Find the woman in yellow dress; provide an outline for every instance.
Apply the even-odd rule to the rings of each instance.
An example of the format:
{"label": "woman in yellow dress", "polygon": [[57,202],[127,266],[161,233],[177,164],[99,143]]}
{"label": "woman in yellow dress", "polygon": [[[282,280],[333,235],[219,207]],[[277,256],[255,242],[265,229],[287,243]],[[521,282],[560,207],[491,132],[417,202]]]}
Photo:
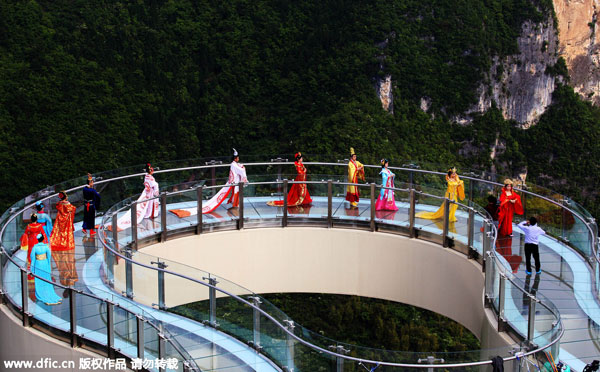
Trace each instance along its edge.
{"label": "woman in yellow dress", "polygon": [[[445,197],[455,202],[460,198],[460,200],[464,200],[465,196],[464,191],[464,182],[461,180],[456,172],[456,168],[451,168],[446,176],[446,180],[448,185],[446,190]],[[416,217],[426,219],[442,219],[444,215],[444,204],[443,202],[439,209],[435,212],[421,212],[415,215]],[[455,215],[458,205],[451,202],[449,213],[449,222],[457,221]]]}

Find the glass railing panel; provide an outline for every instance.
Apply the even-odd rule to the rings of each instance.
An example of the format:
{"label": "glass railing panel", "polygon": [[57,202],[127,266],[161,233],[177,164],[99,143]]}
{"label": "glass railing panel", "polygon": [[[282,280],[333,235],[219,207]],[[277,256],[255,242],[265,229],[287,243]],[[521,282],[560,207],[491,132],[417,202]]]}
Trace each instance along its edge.
{"label": "glass railing panel", "polygon": [[198,192],[195,188],[184,192],[179,192],[176,194],[170,194],[166,196],[167,218],[167,231],[188,228],[186,227],[196,226],[198,219],[197,213],[198,201]]}
{"label": "glass railing panel", "polygon": [[186,360],[171,342],[165,342],[165,352],[164,359],[168,362],[166,370],[172,372],[184,372],[184,364]]}
{"label": "glass railing panel", "polygon": [[89,340],[105,345],[107,341],[107,330],[106,303],[98,299],[79,293],[74,292],[77,310],[76,315],[77,329],[77,333]]}
{"label": "glass railing panel", "polygon": [[362,184],[358,186],[349,186],[358,188],[360,194],[360,198],[356,206],[345,200],[349,185],[337,185],[333,189],[334,197],[332,207],[332,214],[334,219],[336,219],[335,223],[342,223],[346,225],[354,225],[359,221],[363,223],[370,221],[370,213],[371,208],[370,201],[370,186]]}
{"label": "glass railing panel", "polygon": [[[283,189],[280,184],[274,183],[267,184],[252,184],[244,187],[244,212],[245,225],[250,226],[260,222],[260,226],[264,225],[265,221],[277,219],[277,221],[273,221],[271,225],[280,225],[283,214],[283,206],[271,206],[266,204],[269,202],[283,203]],[[239,211],[232,209],[231,211],[235,216]],[[292,186],[288,183],[288,193]]]}
{"label": "glass railing panel", "polygon": [[[191,281],[176,275],[165,273],[165,305],[167,310],[174,313],[195,321],[199,323],[210,322],[209,288],[205,285]],[[180,327],[179,322],[175,326],[187,329],[182,324]],[[171,265],[168,269],[172,269]]]}
{"label": "glass railing panel", "polygon": [[152,267],[157,267],[159,260],[155,257],[134,252],[132,258],[135,264],[132,264],[132,282],[133,286],[132,290],[135,301],[152,308],[153,304],[158,304],[158,289],[159,285],[158,280],[158,271],[153,268],[149,268],[141,265],[146,265]]}
{"label": "glass railing panel", "polygon": [[497,237],[495,249],[496,253],[499,255],[498,262],[504,266],[508,271],[516,274],[519,270],[524,257],[523,244],[523,236],[513,231],[513,236],[505,235]]}
{"label": "glass railing panel", "polygon": [[[327,354],[321,352],[302,344],[299,342],[294,342],[293,361],[294,370],[305,371],[312,371],[335,372],[337,369],[336,362],[336,358]],[[343,371],[359,371],[358,369],[354,369],[351,367],[344,367]],[[349,364],[355,364],[355,362]]]}
{"label": "glass railing panel", "polygon": [[160,233],[162,231],[160,211],[160,197],[154,197],[137,204],[137,210],[139,214],[145,212],[144,218],[137,223],[137,235],[138,239],[142,239],[153,236]]}
{"label": "glass railing panel", "polygon": [[570,213],[566,212],[565,215],[567,223],[565,223],[565,239],[570,246],[574,248],[586,257],[593,257],[593,250],[592,248],[593,240],[592,234],[587,226],[585,221],[576,216],[572,216]]}
{"label": "glass railing panel", "polygon": [[[450,205],[450,209],[448,227],[448,236],[453,239],[465,245],[468,245],[469,225],[469,211],[468,207],[462,205],[451,203]],[[451,217],[454,215],[454,218]]]}
{"label": "glass railing panel", "polygon": [[375,212],[375,220],[380,223],[408,227],[409,223],[410,192],[393,189],[385,189],[378,185],[375,190],[376,209]]}
{"label": "glass railing panel", "polygon": [[227,334],[231,335],[245,343],[253,340],[253,308],[242,303],[233,298],[221,294],[217,291],[216,308],[216,317],[219,329]]}
{"label": "glass railing panel", "polygon": [[443,205],[444,199],[442,198],[431,196],[429,194],[419,193],[417,196],[418,203],[416,203],[415,226],[416,227],[433,234],[440,236],[442,235],[443,227]]}
{"label": "glass railing panel", "polygon": [[158,330],[148,321],[143,322],[144,344],[144,359],[145,359],[154,365],[148,367],[153,371],[158,371],[159,369],[157,365],[159,353],[159,341]]}
{"label": "glass railing panel", "polygon": [[289,352],[287,338],[287,334],[282,329],[262,315],[260,317],[260,345],[264,354],[268,356],[272,360],[280,367],[290,367]]}
{"label": "glass railing panel", "polygon": [[115,343],[115,348],[120,349],[123,354],[132,357],[137,357],[137,317],[132,313],[120,307],[114,307],[114,321]]}
{"label": "glass railing panel", "polygon": [[486,275],[486,286],[487,290],[488,298],[492,306],[496,312],[496,315],[499,311],[499,297],[500,275],[500,271],[497,264],[496,260],[488,258],[488,260],[486,263],[486,270],[489,270],[489,275]]}
{"label": "glass railing panel", "polygon": [[526,295],[524,298],[524,293],[509,279],[504,280],[505,286],[505,290],[504,307],[500,311],[503,315],[504,320],[510,324],[512,328],[522,335],[527,336],[527,317],[528,301]]}
{"label": "glass railing panel", "polygon": [[[232,204],[227,204],[232,192],[232,189],[228,195],[222,194],[225,199],[219,206],[204,214],[203,215],[203,224],[206,229],[235,226],[238,218],[237,211],[232,208]],[[223,185],[227,182],[227,179],[219,179],[217,185],[218,186],[205,186],[203,192],[203,208],[209,205],[215,205],[217,204],[208,203],[223,189]]]}
{"label": "glass railing panel", "polygon": [[24,261],[13,258],[13,260],[7,260],[6,265],[3,269],[3,287],[6,294],[9,300],[19,308],[22,308],[22,297],[21,293],[22,289],[21,276],[21,265],[24,265]]}

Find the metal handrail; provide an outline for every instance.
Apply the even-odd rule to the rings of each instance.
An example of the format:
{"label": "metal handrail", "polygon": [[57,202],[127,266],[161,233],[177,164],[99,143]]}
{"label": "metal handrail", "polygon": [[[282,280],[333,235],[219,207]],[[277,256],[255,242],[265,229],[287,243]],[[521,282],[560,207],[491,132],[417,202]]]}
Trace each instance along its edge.
{"label": "metal handrail", "polygon": [[[32,276],[36,279],[43,281],[55,287],[58,287],[64,290],[69,290],[72,295],[77,295],[84,296],[95,299],[104,304],[109,304],[115,307],[119,308],[127,313],[137,317],[141,317],[143,321],[156,330],[158,337],[170,343],[173,348],[182,356],[185,356],[187,353],[181,349],[180,344],[172,342],[172,340],[164,336],[164,331],[148,320],[138,314],[133,312],[128,309],[121,306],[119,304],[104,298],[102,298],[92,293],[86,293],[80,290],[51,281],[39,276],[27,269],[20,266],[8,252],[0,244],[0,256],[5,255],[9,261],[11,261],[21,272]],[[188,363],[190,359],[183,361]],[[78,335],[79,338],[84,336]]]}
{"label": "metal handrail", "polygon": [[[141,263],[121,254],[110,246],[106,238],[106,234],[99,234],[104,247],[123,259],[136,265],[182,278],[212,289],[231,297],[257,311],[273,322],[288,335],[304,345],[331,356],[358,362],[378,364],[392,367],[415,368],[443,368],[477,366],[481,365],[492,364],[491,360],[485,361],[449,364],[437,364],[433,365],[385,362],[353,357],[322,348],[307,341],[297,336],[284,325],[264,310],[243,298],[209,283],[178,273],[163,268],[159,268]],[[558,342],[564,333],[560,314],[556,314],[550,307],[542,303],[556,318],[556,324],[561,326],[559,336],[546,345],[534,350],[531,350],[522,354],[524,356],[531,355],[547,348]],[[267,182],[239,183],[227,184],[216,186],[211,186],[212,188],[221,187],[232,187],[245,185],[268,184],[281,184],[283,181]],[[431,195],[421,191],[417,191],[419,194],[440,199],[448,200],[453,203],[475,211],[475,209],[462,203],[453,201],[441,196]],[[127,203],[114,211],[110,214],[111,218],[116,218],[117,214],[130,206],[134,203]],[[497,238],[497,228],[492,224],[493,236],[493,244],[494,246]],[[339,182],[338,184],[367,187],[371,184],[365,184],[345,183]],[[103,218],[101,229],[108,225],[107,221],[109,213],[106,213]],[[514,360],[516,356],[504,358],[505,361]],[[327,184],[327,182],[319,181],[312,181],[312,183]],[[506,277],[512,284],[518,284],[509,277]],[[492,221],[489,215],[483,217],[488,221]],[[158,198],[157,196],[143,200],[146,201]],[[395,190],[405,190],[403,189],[391,188]],[[500,264],[498,267],[504,269]],[[184,190],[188,192],[192,189]],[[515,286],[520,289],[518,285]]]}
{"label": "metal handrail", "polygon": [[[557,206],[571,213],[582,221],[586,226],[590,233],[594,236],[594,232],[585,218],[569,208],[549,198],[524,190],[519,190],[522,192],[544,200]],[[203,166],[197,166],[154,171],[158,174],[187,170],[211,168],[228,167],[228,163],[224,164],[219,164]],[[111,182],[122,179],[143,176],[144,172],[116,177],[109,179],[96,181],[96,185]],[[390,169],[431,174],[443,175],[446,173],[410,168],[390,167]],[[250,163],[245,165],[249,166],[268,165],[268,166],[277,165],[293,164],[293,162],[270,162],[268,163]],[[464,179],[467,179],[485,183],[496,186],[502,186],[502,184],[491,181],[465,176],[460,176]],[[487,361],[483,362],[473,362],[476,364],[432,365],[429,367],[446,367],[488,364],[492,361]],[[19,213],[12,213],[0,230],[0,237],[3,236],[6,227]],[[307,162],[304,164],[311,165],[346,166],[346,164],[334,163],[312,162]],[[355,184],[344,182],[334,181],[333,183],[339,185],[351,185],[361,187],[369,186],[369,184]],[[289,183],[299,183],[324,184],[324,182],[314,181],[297,181],[290,180]],[[392,366],[415,367],[428,367],[428,365],[394,364]],[[324,350],[324,352],[336,356],[350,358],[344,355],[331,352]],[[385,187],[383,188],[392,190],[405,192],[410,190],[407,189],[389,188]],[[417,193],[430,196],[435,198],[444,199],[442,196],[430,195],[417,191]],[[232,185],[204,186],[204,188],[209,189]],[[69,192],[81,189],[84,186],[78,186],[66,190]],[[56,195],[51,193],[39,200],[47,200]],[[19,209],[24,210],[32,207],[35,203],[30,203]],[[174,195],[192,190],[189,189],[171,193],[167,195]],[[464,206],[466,208],[474,209],[458,202],[450,201],[452,203]],[[276,184],[273,182],[265,182],[263,183],[249,183],[252,184]],[[365,167],[372,168],[379,168],[379,166],[365,165]],[[595,251],[597,247],[592,243],[592,251]],[[368,360],[356,359],[357,361],[370,362]],[[594,258],[600,262],[600,260],[595,253]],[[242,301],[248,305],[253,307],[252,304]],[[126,259],[127,258],[117,253],[116,254]],[[510,360],[515,358],[509,358],[505,360]],[[154,266],[149,268],[157,269]],[[215,287],[215,289],[225,292]],[[496,238],[494,235],[494,243]],[[204,285],[208,284],[200,282]],[[291,334],[295,339],[295,335]]]}
{"label": "metal handrail", "polygon": [[[526,190],[515,188],[521,192],[539,198],[555,205],[569,212],[580,219],[584,224],[594,239],[597,239],[594,232],[586,218],[585,218],[575,211],[563,205],[552,199],[534,193]],[[221,168],[231,166],[227,163],[222,164],[215,164],[176,168],[163,170],[156,170],[154,173],[158,174],[200,169]],[[393,167],[389,167],[389,169],[411,172],[440,175],[445,175],[445,172],[432,171],[415,168]],[[146,173],[136,173],[129,175],[121,176],[109,179],[96,181],[96,184],[101,184],[118,180],[142,176]],[[290,165],[295,162],[259,162],[257,163],[246,163],[245,166],[259,166]],[[461,178],[484,183],[495,186],[503,186],[503,184],[479,178],[462,175]],[[346,163],[312,162],[306,162],[303,164],[312,165],[335,166],[346,167]],[[600,259],[598,249],[595,242],[592,242],[592,256],[600,265]],[[58,193],[52,193],[47,196],[37,201],[44,201],[56,196]],[[81,185],[65,190],[69,192],[82,189],[85,185]],[[376,165],[365,165],[363,167],[375,169],[381,167]],[[35,201],[23,207],[22,209],[28,209],[35,205]],[[0,230],[0,237],[3,235],[4,229]],[[5,225],[12,220],[14,216],[9,219]],[[213,188],[216,186],[206,186],[206,188]]]}

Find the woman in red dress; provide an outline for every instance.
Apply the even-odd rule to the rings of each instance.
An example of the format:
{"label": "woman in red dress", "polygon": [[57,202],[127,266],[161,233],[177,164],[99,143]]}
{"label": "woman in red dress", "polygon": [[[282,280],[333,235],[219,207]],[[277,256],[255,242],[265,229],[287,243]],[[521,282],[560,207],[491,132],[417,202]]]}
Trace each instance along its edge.
{"label": "woman in red dress", "polygon": [[[44,225],[37,222],[37,214],[33,213],[30,218],[31,222],[32,223],[28,224],[21,238],[21,250],[27,250],[27,269],[30,270],[31,260],[31,253],[33,246],[38,243],[37,236],[38,234],[42,234],[44,238],[42,242],[48,244],[48,239],[44,230]],[[34,279],[32,275],[28,275],[29,281]]]}
{"label": "woman in red dress", "polygon": [[78,281],[78,276],[75,264],[75,253],[74,230],[73,226],[76,209],[68,200],[66,192],[62,191],[58,194],[60,200],[56,205],[56,209],[58,213],[56,218],[52,235],[50,240],[52,254],[58,266],[59,275],[61,284],[71,286]]}
{"label": "woman in red dress", "polygon": [[512,235],[512,222],[514,213],[521,215],[523,214],[523,209],[520,196],[513,190],[513,182],[509,179],[505,179],[500,198],[500,205],[498,210],[499,232],[499,236],[508,235]]}
{"label": "woman in red dress", "polygon": [[[287,196],[288,207],[312,204],[312,200],[308,191],[306,183],[293,183]],[[295,179],[296,182],[301,182],[306,181],[306,168],[303,164],[302,159],[302,154],[299,152],[295,154],[295,165],[297,173],[297,177]],[[273,206],[284,206],[284,200],[279,200],[277,201],[271,201],[267,202],[268,205]]]}

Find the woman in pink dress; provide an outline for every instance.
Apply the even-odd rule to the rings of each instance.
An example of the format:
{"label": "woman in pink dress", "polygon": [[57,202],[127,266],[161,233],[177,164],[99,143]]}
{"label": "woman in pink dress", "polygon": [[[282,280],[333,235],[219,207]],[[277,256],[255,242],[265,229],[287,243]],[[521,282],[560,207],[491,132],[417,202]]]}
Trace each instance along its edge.
{"label": "woman in pink dress", "polygon": [[389,162],[386,158],[381,160],[382,168],[380,172],[382,179],[382,187],[378,198],[376,203],[375,210],[389,210],[394,211],[399,210],[395,203],[394,190],[385,188],[393,188],[394,184],[395,174],[391,172],[388,168]]}

